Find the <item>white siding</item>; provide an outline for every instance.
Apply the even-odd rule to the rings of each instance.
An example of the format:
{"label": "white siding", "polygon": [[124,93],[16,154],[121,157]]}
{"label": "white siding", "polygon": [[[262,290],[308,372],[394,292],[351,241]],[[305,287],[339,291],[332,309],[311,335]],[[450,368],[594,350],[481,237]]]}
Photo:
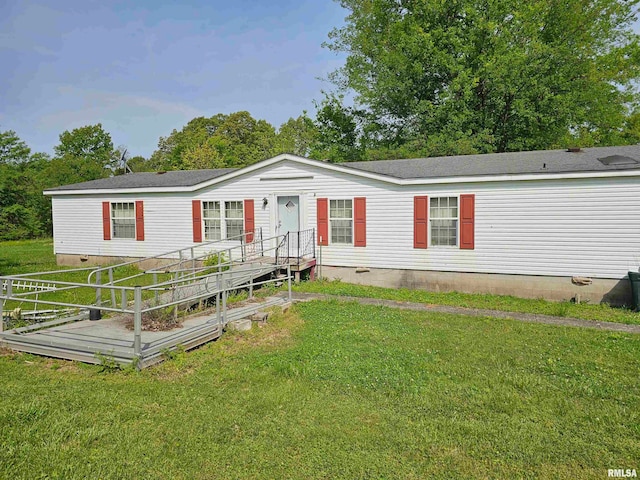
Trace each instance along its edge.
{"label": "white siding", "polygon": [[[333,246],[323,247],[323,263],[330,265],[428,270],[563,276],[576,275],[598,278],[622,278],[628,270],[636,270],[640,264],[640,181],[636,178],[624,178],[478,183],[402,187],[285,161],[213,187],[189,194],[162,194],[53,197],[55,253],[125,256],[144,256],[192,245],[191,199],[231,201],[254,198],[256,227],[262,227],[265,237],[276,234],[276,195],[300,195],[302,210],[301,228],[314,228],[316,224],[316,198],[350,198],[361,196],[367,197],[367,247]],[[413,199],[414,195],[455,196],[465,193],[475,193],[475,250],[462,250],[452,247],[413,248]],[[145,241],[125,240],[102,241],[101,201],[144,200]],[[306,178],[277,180],[273,177],[297,176]],[[263,209],[264,197],[270,201]]]}

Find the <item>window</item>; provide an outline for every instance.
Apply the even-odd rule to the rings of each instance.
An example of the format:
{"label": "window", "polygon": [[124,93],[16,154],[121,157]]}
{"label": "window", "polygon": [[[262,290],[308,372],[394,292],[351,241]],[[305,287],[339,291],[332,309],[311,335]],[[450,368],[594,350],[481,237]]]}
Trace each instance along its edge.
{"label": "window", "polygon": [[225,203],[226,238],[228,238],[240,240],[244,230],[243,213],[243,201],[229,201]]}
{"label": "window", "polygon": [[352,199],[344,200],[330,200],[329,217],[331,242],[335,244],[351,244],[353,237],[353,218]]}
{"label": "window", "polygon": [[219,240],[222,238],[221,223],[221,217],[220,202],[205,202],[203,204],[204,235],[205,240]]}
{"label": "window", "polygon": [[136,229],[135,208],[133,202],[111,203],[111,214],[113,238],[134,239],[136,238]]}
{"label": "window", "polygon": [[430,228],[430,244],[433,246],[457,246],[458,212],[458,201],[457,197],[432,197],[430,200],[430,210],[429,214]]}

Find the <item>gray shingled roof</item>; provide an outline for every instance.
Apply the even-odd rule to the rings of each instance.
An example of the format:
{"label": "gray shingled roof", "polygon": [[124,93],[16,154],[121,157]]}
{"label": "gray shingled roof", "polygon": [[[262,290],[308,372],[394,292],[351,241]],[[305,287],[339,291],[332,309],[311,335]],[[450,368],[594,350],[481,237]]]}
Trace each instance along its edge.
{"label": "gray shingled roof", "polygon": [[[565,150],[553,150],[453,156],[412,159],[341,163],[340,166],[401,179],[414,179],[490,175],[562,173],[579,172],[595,172],[638,169],[640,170],[640,144],[630,146],[586,148],[576,153]],[[630,157],[639,163],[621,165],[615,164],[605,165],[597,159],[615,156]]]}
{"label": "gray shingled roof", "polygon": [[[640,144],[631,146],[587,148],[576,153],[565,150],[553,150],[474,155],[468,155],[411,159],[340,163],[341,167],[402,179],[420,179],[467,176],[487,176],[496,175],[618,171],[619,170],[640,170]],[[49,190],[54,191],[104,189],[117,189],[194,186],[237,170],[233,168],[222,169],[174,171],[163,173],[136,173],[57,187]],[[603,158],[613,160],[609,166],[599,160]],[[624,162],[630,158],[639,162],[630,164]]]}
{"label": "gray shingled roof", "polygon": [[76,190],[107,189],[149,188],[160,187],[180,187],[193,186],[219,177],[237,170],[236,168],[224,168],[222,169],[192,170],[168,171],[163,173],[147,172],[122,175],[74,184],[61,186],[49,190],[53,191]]}

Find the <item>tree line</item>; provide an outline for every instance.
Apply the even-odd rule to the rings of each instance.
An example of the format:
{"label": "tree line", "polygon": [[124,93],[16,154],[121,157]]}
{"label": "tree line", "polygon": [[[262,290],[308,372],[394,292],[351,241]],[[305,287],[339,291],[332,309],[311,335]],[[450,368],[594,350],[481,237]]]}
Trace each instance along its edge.
{"label": "tree line", "polygon": [[195,118],[182,128],[160,139],[152,156],[126,158],[123,147],[115,148],[110,135],[98,124],[63,132],[52,156],[34,152],[12,131],[0,132],[0,241],[51,235],[50,202],[40,194],[46,188],[132,172],[184,169],[242,167],[284,152],[332,162],[357,161],[543,149],[633,144],[640,142],[640,37],[632,30],[640,0],[528,0],[450,0],[337,0],[349,13],[343,26],[332,31],[324,47],[347,54],[345,64],[327,78],[333,87],[316,106],[315,119],[304,113],[277,128],[245,111]]}

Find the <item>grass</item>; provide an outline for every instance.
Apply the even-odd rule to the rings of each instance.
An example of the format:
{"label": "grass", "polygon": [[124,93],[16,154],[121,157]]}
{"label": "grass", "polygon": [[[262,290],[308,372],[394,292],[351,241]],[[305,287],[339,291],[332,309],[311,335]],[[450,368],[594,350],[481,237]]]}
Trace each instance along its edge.
{"label": "grass", "polygon": [[[606,478],[608,468],[637,468],[640,450],[640,336],[599,331],[430,312],[415,312],[333,300],[303,303],[284,313],[273,313],[266,325],[248,332],[227,332],[221,339],[190,352],[170,352],[165,363],[143,371],[119,370],[112,365],[96,366],[0,351],[0,478],[178,478],[302,478]],[[604,306],[578,305],[484,295],[446,294],[366,287],[335,282],[297,285],[303,291],[549,314],[634,323],[623,316],[633,314]],[[0,243],[0,275],[56,269],[50,241]]]}
{"label": "grass", "polygon": [[336,280],[328,281],[305,282],[294,286],[294,290],[299,292],[318,293],[341,296],[362,297],[367,297],[400,301],[456,306],[478,309],[484,309],[549,315],[628,324],[640,324],[640,314],[629,309],[612,307],[606,304],[577,304],[570,302],[553,302],[540,299],[528,299],[511,296],[484,294],[469,294],[457,292],[438,293],[421,290],[414,290],[403,288],[397,289],[351,284]]}
{"label": "grass", "polygon": [[[40,239],[35,240],[0,242],[0,276],[5,276],[48,271],[70,270],[70,271],[42,277],[46,279],[86,284],[90,270],[80,271],[72,271],[79,267],[66,267],[58,266],[53,251],[53,239]],[[52,293],[43,293],[38,296],[40,301],[46,304],[46,300],[87,305],[95,303],[96,289],[89,287],[78,287],[78,288]],[[141,272],[135,265],[117,268],[114,273],[114,279],[125,278]],[[153,278],[149,275],[123,281],[120,285],[124,286],[147,285],[151,284]],[[10,310],[18,306],[28,311],[33,308],[33,304],[28,302],[19,303],[15,301],[6,303],[5,309]],[[102,290],[103,300],[107,299],[110,295],[109,290]],[[160,281],[169,279],[169,275],[159,274],[158,277]],[[151,298],[153,294],[149,292],[143,292],[144,298]],[[104,282],[108,281],[106,273],[102,273]],[[129,293],[129,300],[133,300],[133,294]]]}
{"label": "grass", "polygon": [[335,301],[314,302],[298,305],[285,314],[273,314],[265,327],[244,333],[226,333],[222,338],[195,351],[175,354],[171,360],[145,371],[111,371],[97,367],[10,353],[0,356],[0,374],[3,380],[0,398],[0,478],[302,478],[605,478],[607,468],[637,468],[640,455],[640,336],[464,316],[405,311]]}

